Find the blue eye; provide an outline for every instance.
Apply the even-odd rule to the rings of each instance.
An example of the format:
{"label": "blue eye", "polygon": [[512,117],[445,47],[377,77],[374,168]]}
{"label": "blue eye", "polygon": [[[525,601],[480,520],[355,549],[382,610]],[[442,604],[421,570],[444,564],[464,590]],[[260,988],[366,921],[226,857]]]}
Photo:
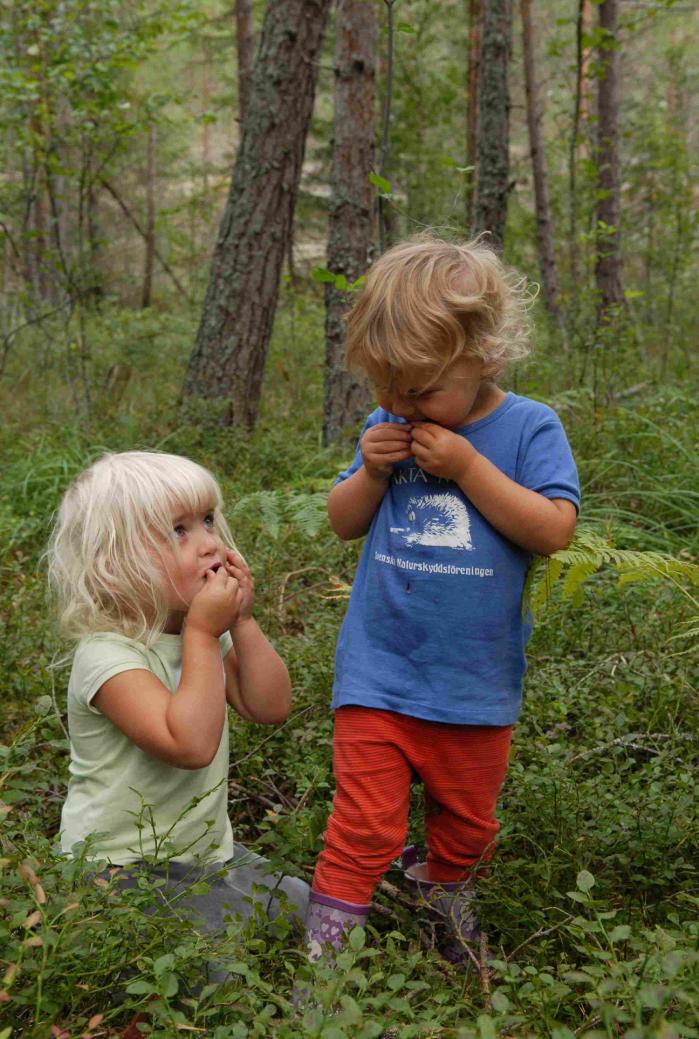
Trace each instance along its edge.
{"label": "blue eye", "polygon": [[204,519],[204,524],[211,529],[214,529],[215,525],[215,518],[213,513],[208,513]]}
{"label": "blue eye", "polygon": [[183,538],[186,534],[186,529],[183,524],[179,524],[173,527],[173,532],[176,538],[179,539]]}

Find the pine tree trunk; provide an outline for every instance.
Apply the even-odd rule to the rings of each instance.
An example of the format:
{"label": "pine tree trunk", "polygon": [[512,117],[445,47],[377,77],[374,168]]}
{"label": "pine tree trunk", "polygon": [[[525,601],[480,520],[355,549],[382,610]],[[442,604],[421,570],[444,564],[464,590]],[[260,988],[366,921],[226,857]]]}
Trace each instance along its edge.
{"label": "pine tree trunk", "polygon": [[535,47],[531,15],[531,0],[520,0],[522,25],[523,52],[527,109],[527,118],[534,187],[537,237],[545,305],[551,317],[560,328],[561,316],[559,302],[559,281],[553,241],[553,231],[546,159],[542,126],[542,116],[539,91],[535,68]]}
{"label": "pine tree trunk", "polygon": [[587,119],[588,107],[587,74],[589,62],[589,53],[583,46],[584,35],[589,29],[589,0],[578,0],[576,23],[576,68],[573,122],[569,151],[569,215],[568,244],[570,281],[574,300],[578,291],[579,269],[579,253],[577,223],[578,219],[577,176],[577,159],[581,120]]}
{"label": "pine tree trunk", "polygon": [[479,70],[476,186],[474,212],[475,231],[489,230],[494,247],[502,248],[507,211],[507,198],[509,190],[509,109],[508,74],[511,51],[512,25],[512,11],[511,0],[489,0],[484,6],[484,13],[481,58]]}
{"label": "pine tree trunk", "polygon": [[253,65],[255,44],[252,5],[252,0],[235,0],[236,32],[238,67],[239,120],[242,126],[249,96]]}
{"label": "pine tree trunk", "polygon": [[155,124],[150,124],[147,142],[146,191],[146,217],[145,240],[144,275],[141,304],[143,309],[151,306],[153,277],[155,254],[155,219],[156,215],[155,192],[155,163],[156,129]]}
{"label": "pine tree trunk", "polygon": [[598,82],[598,205],[597,209],[598,229],[595,274],[599,300],[599,319],[603,320],[609,309],[621,303],[624,299],[622,273],[620,220],[621,216],[620,195],[621,182],[619,128],[620,78],[619,73],[620,59],[619,42],[617,37],[618,21],[618,0],[603,0],[599,8],[599,26],[602,36],[599,52],[602,73]]}
{"label": "pine tree trunk", "polygon": [[269,0],[229,195],[215,247],[204,306],[184,388],[185,395],[226,400],[221,420],[255,426],[266,357],[277,299],[281,269],[287,245],[302,166],[306,135],[312,109],[318,68],[318,58],[330,0]]}
{"label": "pine tree trunk", "polygon": [[466,164],[471,168],[467,174],[465,201],[467,222],[470,227],[473,222],[475,172],[477,164],[478,85],[482,38],[483,0],[468,0],[468,52],[467,75],[466,148]]}
{"label": "pine tree trunk", "polygon": [[[374,110],[376,43],[376,17],[374,5],[363,0],[337,0],[336,21],[333,150],[331,177],[332,196],[329,226],[327,265],[331,273],[344,275],[350,285],[366,271],[372,244],[373,192],[369,177],[374,165]],[[366,412],[371,400],[367,382],[344,370],[345,313],[350,303],[350,295],[328,282],[325,293],[326,309],[325,333],[326,353],[323,441],[326,445],[339,440],[345,428],[356,425]]]}

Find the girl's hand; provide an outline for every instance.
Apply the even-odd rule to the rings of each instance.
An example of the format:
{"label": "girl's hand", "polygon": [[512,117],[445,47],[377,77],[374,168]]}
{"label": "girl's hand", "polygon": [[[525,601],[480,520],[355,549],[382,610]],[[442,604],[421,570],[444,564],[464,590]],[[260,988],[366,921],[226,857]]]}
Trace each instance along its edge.
{"label": "girl's hand", "polygon": [[226,553],[225,567],[230,576],[238,582],[240,593],[240,606],[238,616],[235,623],[239,623],[252,617],[254,602],[254,580],[248,567],[240,555],[229,549]]}
{"label": "girl's hand", "polygon": [[407,460],[411,455],[410,443],[411,437],[411,425],[402,423],[380,423],[369,428],[362,438],[360,444],[364,466],[368,474],[375,479],[386,479],[391,477],[394,463]]}
{"label": "girl's hand", "polygon": [[227,563],[216,572],[212,570],[207,571],[204,586],[193,598],[188,611],[186,621],[187,627],[217,638],[236,624],[245,598],[238,579],[229,572]]}
{"label": "girl's hand", "polygon": [[459,482],[468,468],[476,452],[472,445],[462,437],[439,425],[427,422],[419,422],[412,426],[412,434],[411,450],[419,466],[433,475]]}

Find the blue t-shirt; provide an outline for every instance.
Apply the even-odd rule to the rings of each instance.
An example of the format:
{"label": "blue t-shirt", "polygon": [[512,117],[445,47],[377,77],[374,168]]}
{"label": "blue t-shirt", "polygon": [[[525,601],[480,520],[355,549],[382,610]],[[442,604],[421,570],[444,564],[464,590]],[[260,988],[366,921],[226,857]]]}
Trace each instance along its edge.
{"label": "blue t-shirt", "polygon": [[[508,725],[516,722],[521,704],[526,648],[532,621],[522,617],[521,596],[532,555],[495,530],[452,480],[432,476],[410,459],[394,466],[394,474],[369,529],[338,641],[332,706],[363,705],[439,722],[480,725]],[[545,405],[510,392],[492,413],[455,431],[510,478],[545,497],[567,499],[579,507],[579,485],[576,467],[557,413]],[[405,421],[378,407],[369,417],[361,434],[376,423]],[[339,475],[338,483],[352,475],[363,465],[359,448],[350,467]]]}

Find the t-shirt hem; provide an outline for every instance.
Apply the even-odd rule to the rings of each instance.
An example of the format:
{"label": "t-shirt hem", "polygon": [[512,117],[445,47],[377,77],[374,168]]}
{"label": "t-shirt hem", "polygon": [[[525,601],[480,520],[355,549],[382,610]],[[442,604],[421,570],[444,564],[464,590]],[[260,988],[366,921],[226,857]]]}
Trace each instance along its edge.
{"label": "t-shirt hem", "polygon": [[335,710],[343,706],[358,706],[389,711],[427,721],[459,725],[488,726],[513,726],[519,718],[520,704],[514,711],[511,709],[491,712],[455,711],[442,708],[435,704],[407,703],[402,699],[388,695],[375,694],[369,699],[365,694],[346,691],[341,694],[334,694],[330,709]]}
{"label": "t-shirt hem", "polygon": [[578,498],[568,490],[556,488],[550,489],[548,488],[544,490],[536,492],[548,500],[557,499],[561,499],[569,501],[574,505],[578,514],[580,511],[580,499]]}

